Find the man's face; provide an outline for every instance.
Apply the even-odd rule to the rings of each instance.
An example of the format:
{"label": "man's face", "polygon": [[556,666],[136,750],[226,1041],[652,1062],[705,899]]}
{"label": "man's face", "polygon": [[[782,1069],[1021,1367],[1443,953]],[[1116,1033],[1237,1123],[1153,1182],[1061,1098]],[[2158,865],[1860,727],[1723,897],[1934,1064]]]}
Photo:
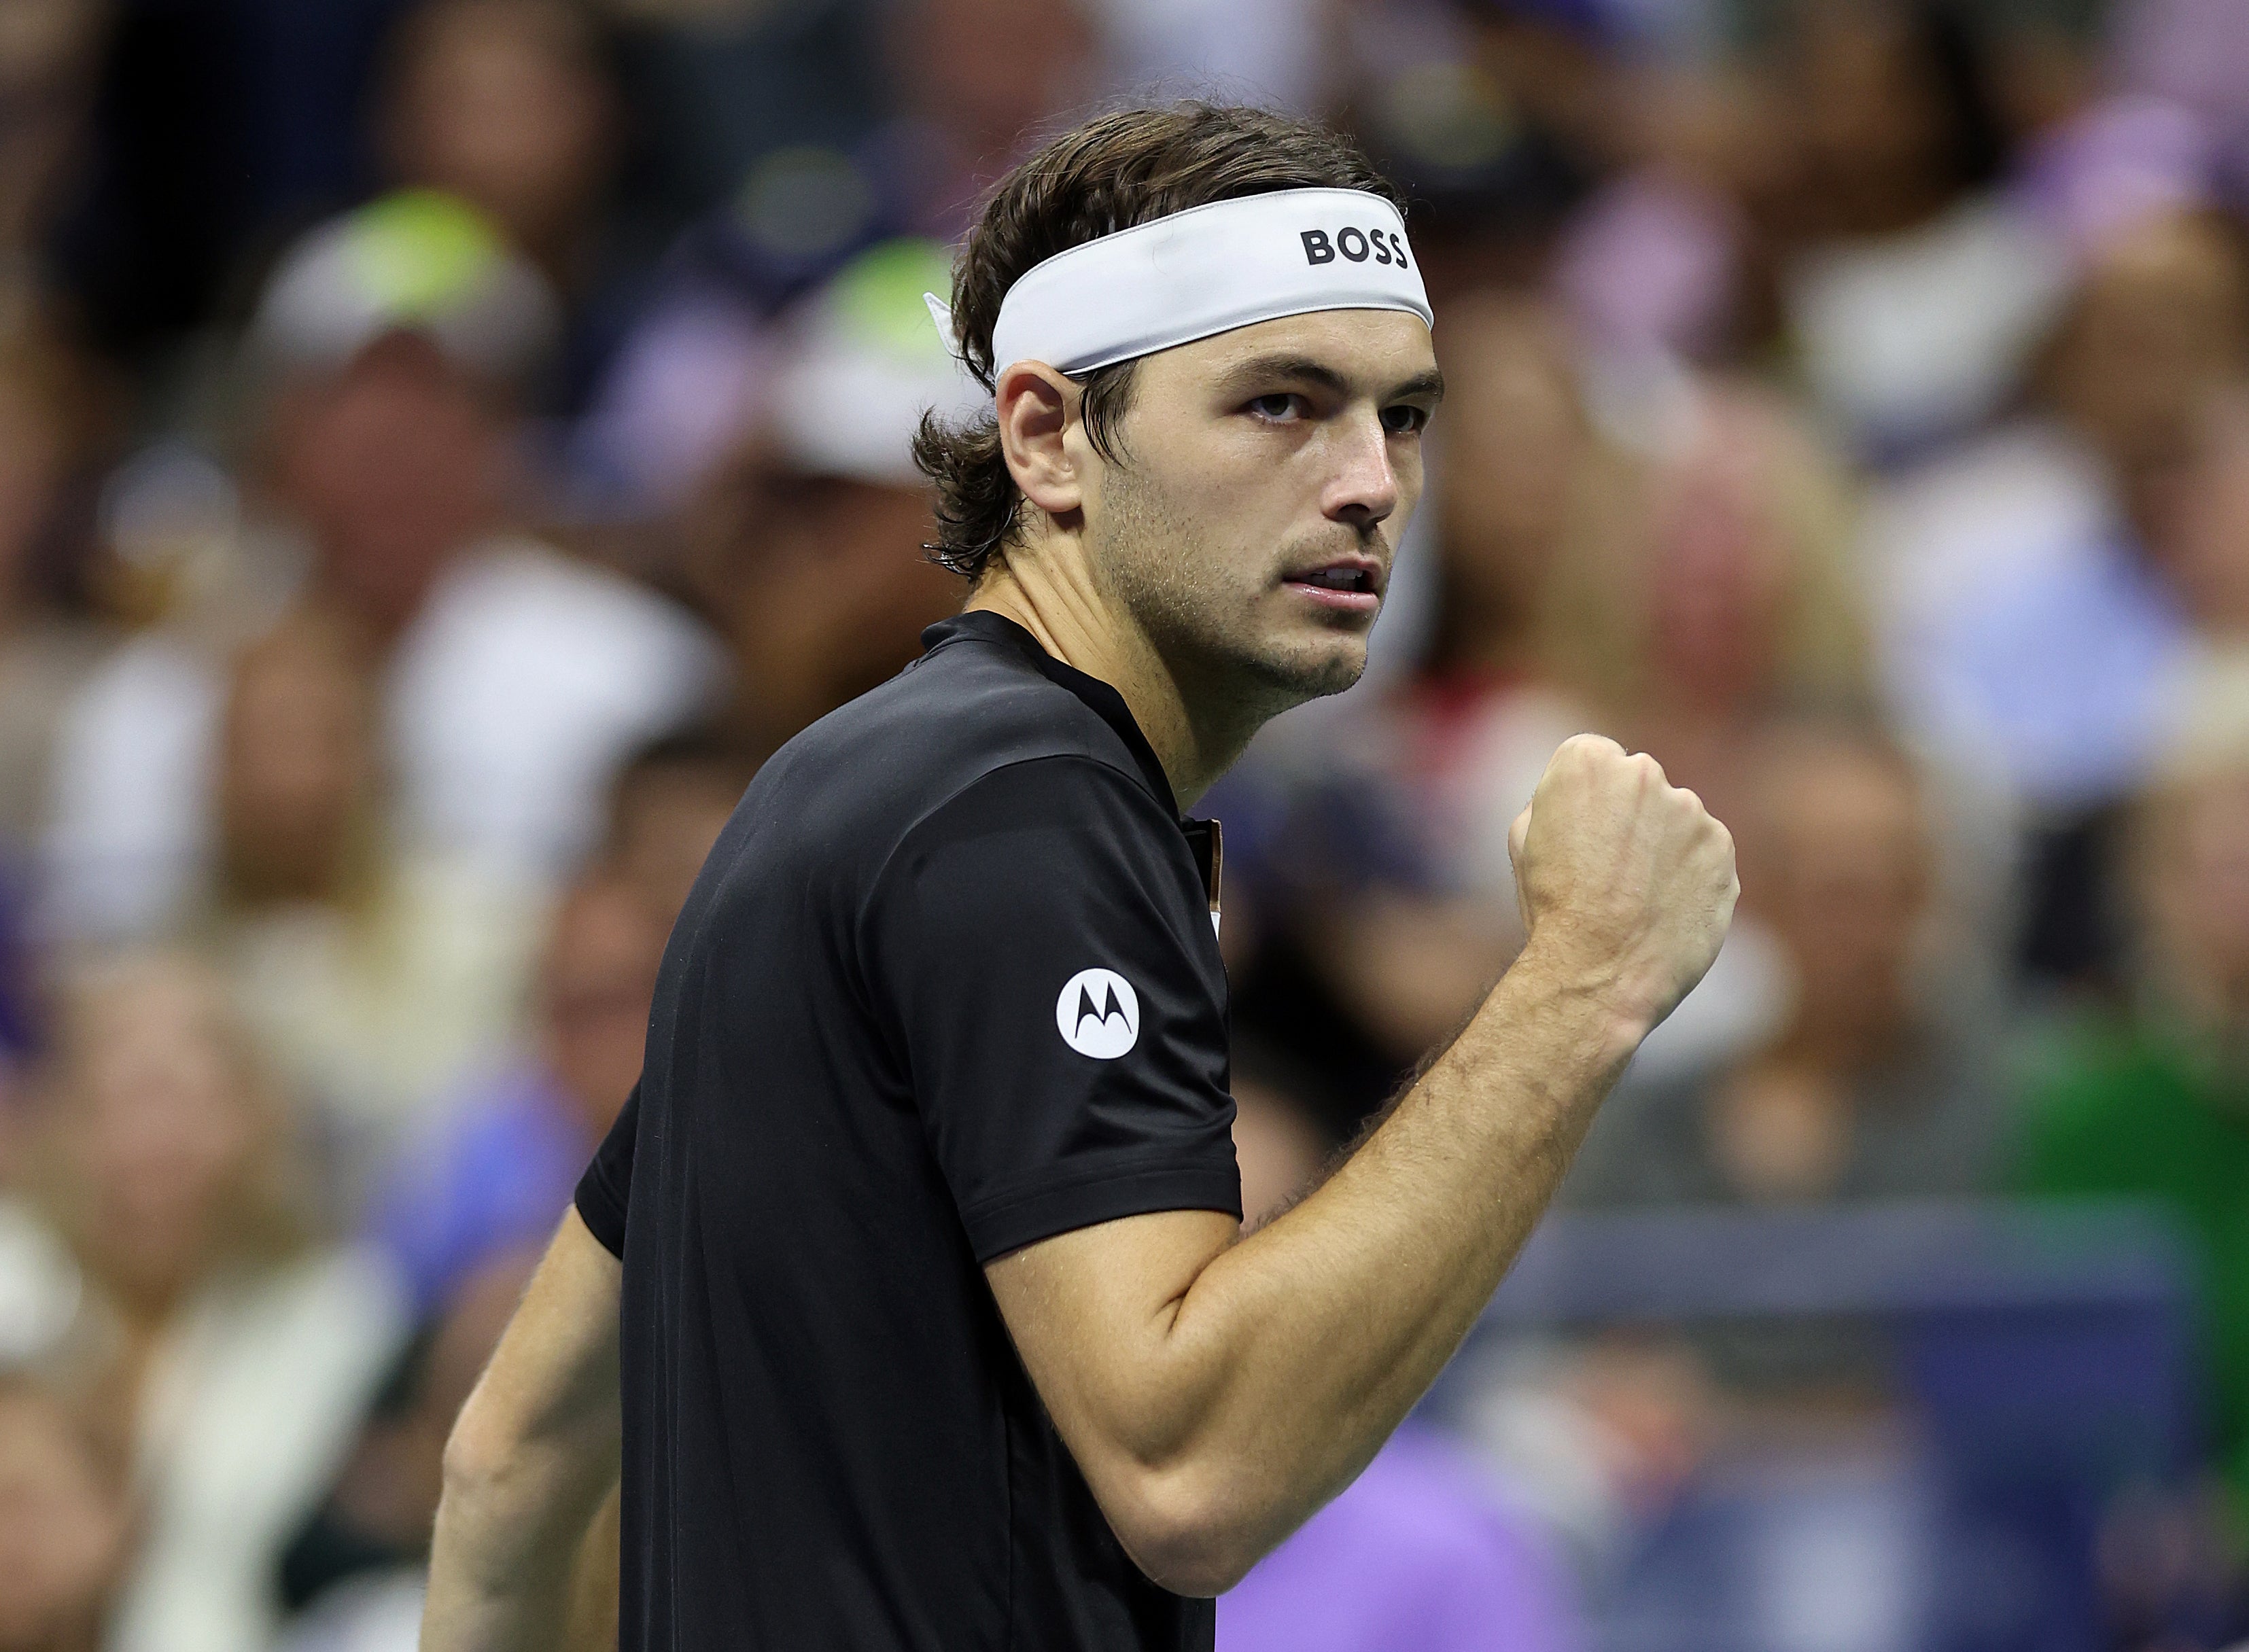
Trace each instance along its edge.
{"label": "man's face", "polygon": [[341,369],[293,387],[276,410],[274,485],[314,542],[327,585],[360,620],[387,637],[410,620],[450,556],[491,527],[500,512],[506,430],[471,381],[425,338],[400,331],[375,342]]}
{"label": "man's face", "polygon": [[1260,690],[1274,709],[1349,687],[1365,670],[1368,637],[1386,590],[1397,542],[1422,487],[1421,433],[1442,394],[1428,331],[1418,318],[1397,311],[1331,311],[1268,321],[1154,354],[1140,361],[1129,410],[1120,423],[1121,463],[1103,463],[1078,427],[1071,434],[1085,476],[1084,540],[1095,577],[1130,611],[1181,678]]}

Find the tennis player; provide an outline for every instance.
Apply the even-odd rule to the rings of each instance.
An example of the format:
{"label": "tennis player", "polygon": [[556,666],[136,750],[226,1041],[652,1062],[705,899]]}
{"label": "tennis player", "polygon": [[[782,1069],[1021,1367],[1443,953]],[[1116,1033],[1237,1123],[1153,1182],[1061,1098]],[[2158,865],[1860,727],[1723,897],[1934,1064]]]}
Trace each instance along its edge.
{"label": "tennis player", "polygon": [[931,630],[919,664],[784,747],[752,784],[687,901],[664,960],[640,1087],[595,1162],[450,1445],[423,1643],[429,1652],[551,1651],[574,1550],[622,1465],[621,1633],[625,1652],[1063,1652],[1210,1647],[1215,1596],[1354,1476],[1434,1379],[1502,1277],[1624,1062],[1713,960],[1736,896],[1728,835],[1650,760],[1588,736],[1561,747],[1514,833],[1528,946],[1469,1024],[1314,1194],[1245,1239],[1231,1146],[1216,827],[1181,816],[1274,713],[1355,681],[1422,472],[1421,437],[1441,395],[1423,280],[1393,193],[1331,134],[1251,109],[1191,106],[1104,115],[1054,141],[1003,181],[959,257],[948,327],[993,408],[964,429],[925,423],[918,454],[939,488],[939,553],[974,580],[965,613]]}

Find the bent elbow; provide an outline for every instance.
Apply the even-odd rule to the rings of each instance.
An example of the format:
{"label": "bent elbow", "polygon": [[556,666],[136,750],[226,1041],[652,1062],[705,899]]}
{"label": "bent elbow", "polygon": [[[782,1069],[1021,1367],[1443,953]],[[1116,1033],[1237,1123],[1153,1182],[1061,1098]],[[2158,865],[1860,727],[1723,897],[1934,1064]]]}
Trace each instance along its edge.
{"label": "bent elbow", "polygon": [[1211,1476],[1186,1470],[1149,1471],[1126,1498],[1122,1520],[1112,1517],[1111,1524],[1130,1556],[1150,1580],[1174,1594],[1212,1598],[1235,1587],[1262,1555],[1264,1548],[1245,1512],[1218,1493]]}
{"label": "bent elbow", "polygon": [[448,1501],[475,1503],[488,1497],[506,1473],[510,1457],[507,1443],[498,1439],[488,1421],[482,1417],[473,1398],[462,1410],[447,1438],[442,1454],[443,1493]]}
{"label": "bent elbow", "polygon": [[1229,1591],[1247,1575],[1257,1556],[1235,1558],[1222,1551],[1221,1545],[1199,1535],[1184,1539],[1176,1554],[1156,1562],[1153,1569],[1143,1567],[1152,1582],[1172,1593],[1192,1598],[1214,1598]]}

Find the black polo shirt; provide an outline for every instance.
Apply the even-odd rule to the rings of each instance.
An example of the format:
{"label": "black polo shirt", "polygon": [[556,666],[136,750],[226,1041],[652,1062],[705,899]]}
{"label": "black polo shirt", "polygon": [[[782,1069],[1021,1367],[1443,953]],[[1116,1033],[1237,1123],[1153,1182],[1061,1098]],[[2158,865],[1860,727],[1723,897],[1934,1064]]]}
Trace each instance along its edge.
{"label": "black polo shirt", "polygon": [[792,740],[763,767],[719,839],[678,919],[662,967],[641,1087],[581,1181],[576,1202],[592,1232],[623,1258],[622,1651],[1062,1652],[1210,1647],[1213,1607],[1159,1589],[1127,1558],[1053,1428],[1011,1345],[981,1270],[1001,1254],[1066,1230],[1155,1209],[1240,1209],[1228,1097],[1226,984],[1214,931],[1215,833],[1180,818],[1162,769],[1115,690],[1049,657],[1021,627],[983,612],[932,627],[917,664]]}

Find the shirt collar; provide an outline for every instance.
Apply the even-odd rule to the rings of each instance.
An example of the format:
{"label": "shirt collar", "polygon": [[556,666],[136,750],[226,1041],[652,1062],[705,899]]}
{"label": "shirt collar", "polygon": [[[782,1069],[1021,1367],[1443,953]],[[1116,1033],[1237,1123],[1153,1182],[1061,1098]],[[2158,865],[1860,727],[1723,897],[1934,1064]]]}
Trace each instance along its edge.
{"label": "shirt collar", "polygon": [[973,610],[929,626],[920,635],[925,655],[955,640],[974,640],[1012,649],[1023,656],[1049,679],[1070,692],[1111,726],[1132,755],[1151,790],[1173,818],[1180,816],[1167,775],[1120,692],[1112,685],[1049,655],[1028,630],[991,610]]}

